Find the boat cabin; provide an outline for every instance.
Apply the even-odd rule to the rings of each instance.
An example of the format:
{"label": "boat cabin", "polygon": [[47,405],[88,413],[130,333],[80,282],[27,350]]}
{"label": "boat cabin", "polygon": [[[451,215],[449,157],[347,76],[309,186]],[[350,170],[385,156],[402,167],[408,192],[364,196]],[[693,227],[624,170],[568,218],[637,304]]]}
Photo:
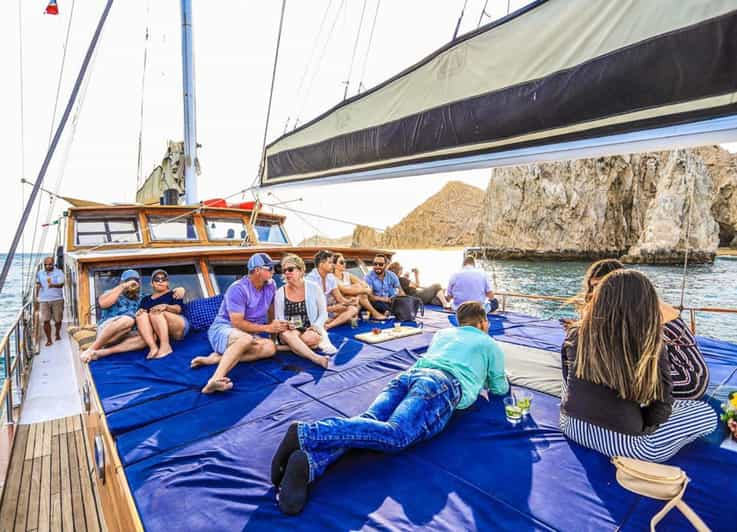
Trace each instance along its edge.
{"label": "boat cabin", "polygon": [[[241,208],[166,206],[119,205],[69,208],[64,218],[61,232],[64,236],[64,262],[67,281],[68,301],[74,302],[70,310],[73,323],[81,325],[94,325],[101,316],[95,304],[98,296],[118,283],[122,270],[133,268],[141,272],[143,293],[150,287],[150,275],[156,268],[165,268],[169,274],[172,286],[183,286],[186,291],[185,301],[224,293],[230,284],[244,275],[246,261],[254,253],[267,252],[276,260],[288,252],[302,256],[310,269],[313,255],[322,248],[292,246],[284,226],[284,216]],[[366,272],[366,264],[378,251],[391,257],[391,252],[381,250],[352,248],[330,249],[344,253],[349,271],[361,276]],[[281,278],[278,271],[275,280],[280,284]]]}

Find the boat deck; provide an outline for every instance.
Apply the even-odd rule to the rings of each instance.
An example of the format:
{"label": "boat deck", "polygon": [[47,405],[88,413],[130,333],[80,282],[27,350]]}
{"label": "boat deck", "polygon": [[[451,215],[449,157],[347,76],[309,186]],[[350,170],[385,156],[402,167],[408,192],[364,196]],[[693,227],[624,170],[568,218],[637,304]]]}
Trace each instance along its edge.
{"label": "boat deck", "polygon": [[81,416],[76,415],[37,423],[18,425],[16,434],[7,482],[0,506],[0,530],[7,531],[63,530],[67,531],[104,530],[101,509],[93,480],[94,468],[84,444]]}

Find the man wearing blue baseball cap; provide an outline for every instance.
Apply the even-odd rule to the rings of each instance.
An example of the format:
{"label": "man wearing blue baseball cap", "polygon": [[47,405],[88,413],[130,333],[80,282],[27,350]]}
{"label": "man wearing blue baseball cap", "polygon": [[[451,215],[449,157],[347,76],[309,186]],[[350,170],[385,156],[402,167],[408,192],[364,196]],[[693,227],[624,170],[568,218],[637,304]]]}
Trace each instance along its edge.
{"label": "man wearing blue baseball cap", "polygon": [[277,348],[271,339],[262,337],[266,334],[276,334],[288,330],[287,321],[269,320],[273,315],[273,302],[276,288],[272,278],[274,267],[276,263],[267,253],[256,253],[248,260],[248,275],[233,283],[227,290],[217,316],[208,331],[208,335],[213,351],[208,357],[195,357],[191,362],[192,369],[204,365],[218,364],[216,371],[202,390],[203,394],[226,391],[233,387],[233,383],[226,375],[239,362],[249,362],[273,356]]}
{"label": "man wearing blue baseball cap", "polygon": [[141,298],[140,289],[140,274],[135,270],[129,269],[122,272],[119,284],[113,288],[103,293],[98,299],[98,306],[102,311],[101,319],[97,326],[97,337],[90,347],[82,353],[81,358],[83,362],[88,362],[103,356],[144,348],[146,344],[142,338],[133,330],[135,323],[135,315],[138,309]]}

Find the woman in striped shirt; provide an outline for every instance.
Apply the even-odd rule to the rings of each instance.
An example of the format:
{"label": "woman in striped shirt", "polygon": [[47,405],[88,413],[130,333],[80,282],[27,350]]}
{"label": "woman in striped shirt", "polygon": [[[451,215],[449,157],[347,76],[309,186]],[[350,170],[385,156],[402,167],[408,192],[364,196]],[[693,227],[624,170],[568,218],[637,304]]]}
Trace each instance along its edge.
{"label": "woman in striped shirt", "polygon": [[707,403],[690,400],[674,400],[669,357],[664,345],[660,306],[654,287],[644,275],[636,271],[619,269],[607,274],[596,285],[578,323],[569,329],[562,351],[563,383],[561,401],[561,429],[571,440],[609,456],[618,455],[658,462],[667,460],[686,444],[713,431],[717,422],[716,414]]}
{"label": "woman in striped shirt", "polygon": [[[678,310],[665,302],[659,300],[659,305],[662,318],[664,342],[670,364],[670,375],[672,383],[672,396],[677,399],[701,399],[706,392],[709,380],[709,370],[694,336],[686,324],[682,319]],[[593,263],[586,272],[583,283],[583,293],[579,300],[585,304],[590,300],[594,289],[604,276],[613,271],[624,268],[621,262],[615,259],[605,259]]]}

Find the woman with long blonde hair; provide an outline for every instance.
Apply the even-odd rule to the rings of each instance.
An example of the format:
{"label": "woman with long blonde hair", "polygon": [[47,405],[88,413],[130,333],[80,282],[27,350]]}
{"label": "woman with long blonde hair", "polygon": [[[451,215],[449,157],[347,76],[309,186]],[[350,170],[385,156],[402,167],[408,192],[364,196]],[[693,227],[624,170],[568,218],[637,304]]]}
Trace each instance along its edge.
{"label": "woman with long blonde hair", "polygon": [[686,444],[713,431],[716,426],[716,414],[706,403],[689,400],[673,400],[669,357],[664,347],[660,306],[656,291],[646,276],[634,270],[618,269],[607,274],[596,285],[578,323],[569,330],[562,349],[563,389],[561,400],[561,429],[571,440],[610,456],[618,455],[658,462],[667,460]]}

